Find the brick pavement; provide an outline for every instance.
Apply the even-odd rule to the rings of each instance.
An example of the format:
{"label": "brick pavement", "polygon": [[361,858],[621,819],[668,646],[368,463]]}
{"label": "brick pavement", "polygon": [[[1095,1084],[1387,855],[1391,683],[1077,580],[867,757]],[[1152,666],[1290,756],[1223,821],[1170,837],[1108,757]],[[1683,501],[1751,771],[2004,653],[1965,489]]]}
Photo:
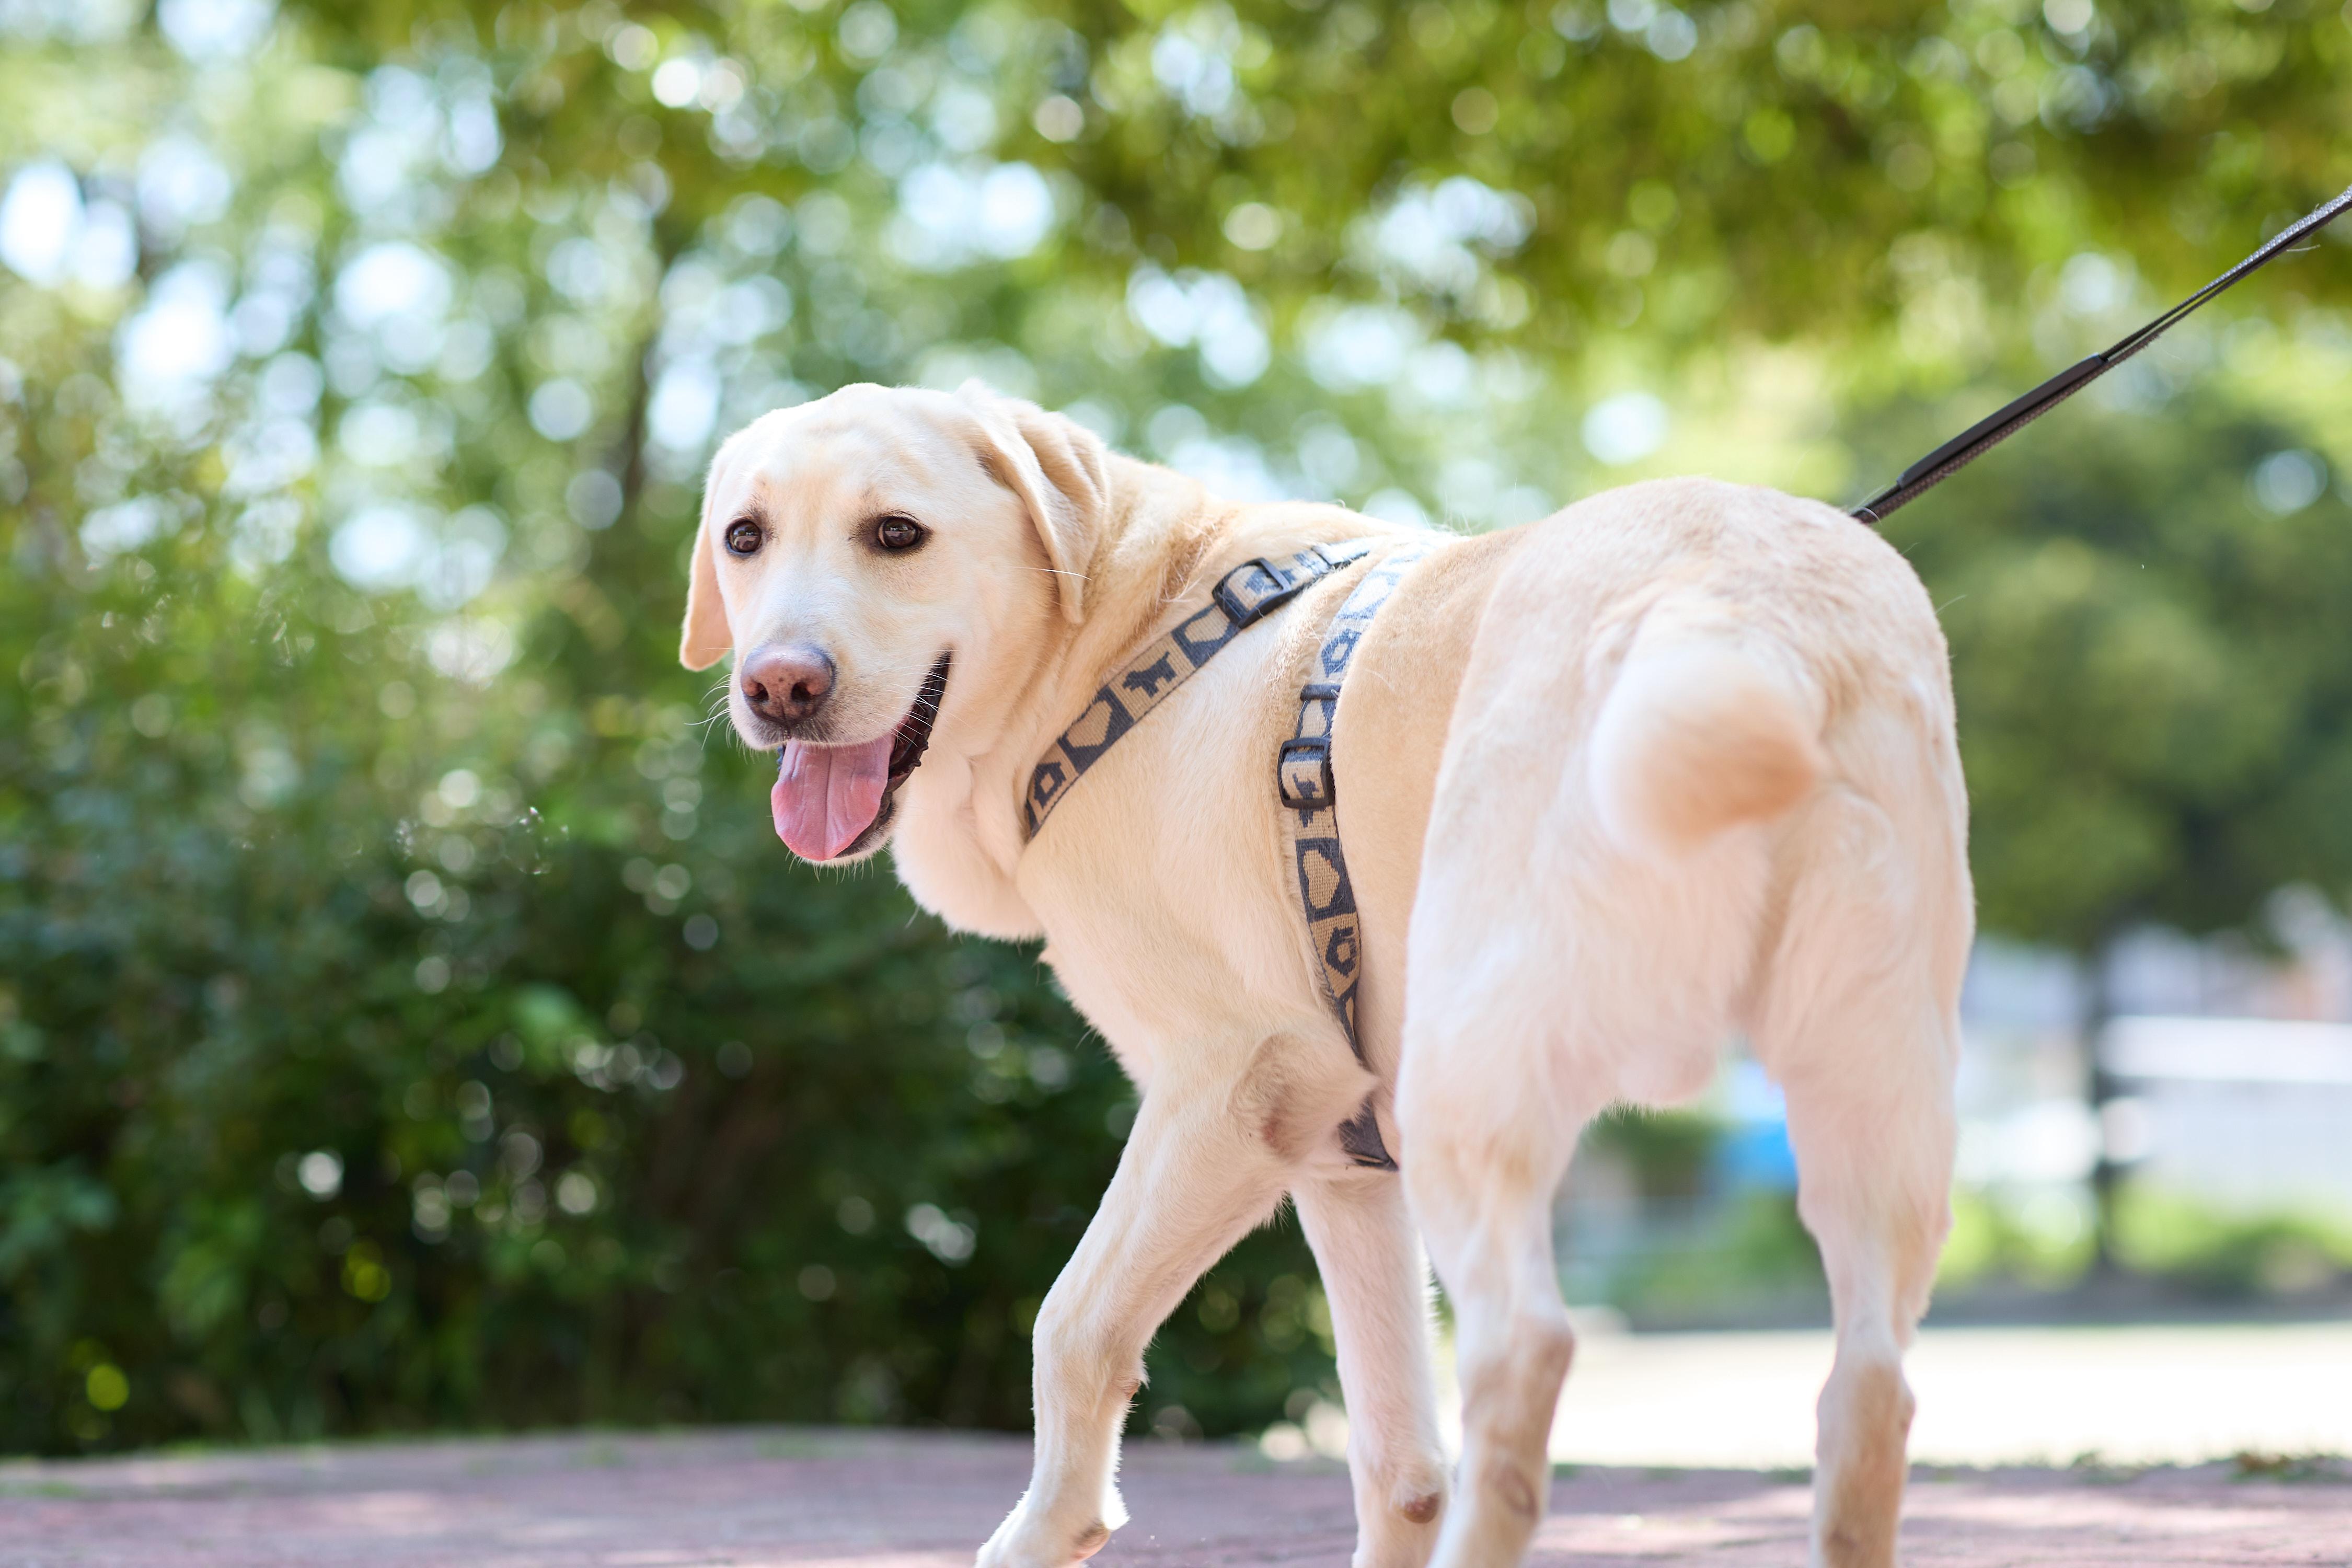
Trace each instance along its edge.
{"label": "brick pavement", "polygon": [[[961,1568],[1024,1484],[1026,1443],[1001,1437],[777,1429],[361,1444],[0,1466],[0,1563],[10,1568]],[[2097,1568],[2352,1563],[2352,1468],[2339,1459],[2248,1478],[2230,1465],[2140,1471],[1922,1471],[1915,1479],[1905,1542],[1912,1568]],[[1132,1443],[1124,1472],[1133,1521],[1096,1561],[1106,1568],[1346,1563],[1351,1539],[1349,1486],[1328,1461],[1276,1467],[1246,1448]],[[1535,1561],[1594,1568],[1683,1563],[1727,1568],[1802,1563],[1806,1495],[1802,1481],[1759,1473],[1583,1468],[1559,1477]]]}

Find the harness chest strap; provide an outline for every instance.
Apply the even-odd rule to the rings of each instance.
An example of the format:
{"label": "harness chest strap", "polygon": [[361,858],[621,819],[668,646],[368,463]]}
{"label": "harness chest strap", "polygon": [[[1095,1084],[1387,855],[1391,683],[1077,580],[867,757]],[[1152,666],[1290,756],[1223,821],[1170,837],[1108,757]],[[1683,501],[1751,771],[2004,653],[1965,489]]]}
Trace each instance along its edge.
{"label": "harness chest strap", "polygon": [[[1341,684],[1359,641],[1411,566],[1436,547],[1432,542],[1412,542],[1393,550],[1355,585],[1328,628],[1301,695],[1295,733],[1280,746],[1275,773],[1301,902],[1317,958],[1318,982],[1360,1064],[1369,1067],[1358,1031],[1356,1000],[1360,962],[1360,926],[1337,825],[1329,739]],[[1364,558],[1381,542],[1366,539],[1309,548],[1280,560],[1258,558],[1233,570],[1216,583],[1208,603],[1146,648],[1097,691],[1085,712],[1055,740],[1033,771],[1023,809],[1027,838],[1034,837],[1076,781],[1154,708],[1246,628],[1331,573]],[[1358,1165],[1394,1171],[1369,1100],[1339,1131],[1341,1148]]]}
{"label": "harness chest strap", "polygon": [[1339,544],[1313,546],[1280,560],[1255,559],[1224,574],[1213,588],[1209,602],[1147,647],[1097,691],[1079,718],[1054,742],[1033,772],[1024,804],[1025,836],[1032,840],[1073,784],[1142,718],[1246,628],[1332,572],[1363,558],[1376,542],[1360,539]]}

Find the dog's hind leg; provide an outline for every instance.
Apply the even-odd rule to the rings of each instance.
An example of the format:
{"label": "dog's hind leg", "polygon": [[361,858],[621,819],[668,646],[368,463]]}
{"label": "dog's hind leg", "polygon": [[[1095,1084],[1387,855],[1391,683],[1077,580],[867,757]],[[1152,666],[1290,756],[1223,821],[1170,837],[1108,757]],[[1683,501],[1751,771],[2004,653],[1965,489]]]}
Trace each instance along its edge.
{"label": "dog's hind leg", "polygon": [[[1573,1351],[1573,1337],[1558,1287],[1551,1241],[1551,1198],[1574,1141],[1575,1127],[1544,1127],[1540,1116],[1504,1119],[1434,1110],[1439,1096],[1406,1075],[1399,1111],[1405,1130],[1402,1157],[1414,1210],[1453,1308],[1464,1426],[1458,1482],[1438,1542],[1435,1561],[1444,1568],[1505,1568],[1519,1561],[1546,1510],[1549,1484],[1549,1436]],[[1465,1069],[1498,1085],[1477,1065]],[[1494,1106],[1501,1097],[1465,1095]]]}
{"label": "dog's hind leg", "polygon": [[1790,1131],[1799,1167],[1799,1211],[1820,1247],[1837,1323],[1834,1364],[1819,1400],[1812,1551],[1816,1568],[1893,1568],[1914,1403],[1900,1362],[1927,1300],[1948,1221],[1956,1132],[1951,1087],[1958,1057],[1957,986],[1968,941],[1965,873],[1903,851],[1921,836],[1896,836],[1878,809],[1853,796],[1832,795],[1804,826],[1813,866],[1795,890],[1754,1034],[1758,1056],[1786,1089]]}
{"label": "dog's hind leg", "polygon": [[[1768,863],[1763,836],[1743,828],[1691,849],[1669,842],[1655,863],[1611,847],[1561,731],[1492,719],[1442,775],[1409,934],[1410,974],[1397,1092],[1401,1162],[1413,1210],[1454,1310],[1465,1434],[1457,1485],[1434,1561],[1443,1568],[1507,1568],[1521,1559],[1544,1512],[1549,1479],[1549,1436],[1574,1346],[1552,1253],[1552,1199],[1581,1130],[1611,1100],[1672,1104],[1705,1087],[1753,950]],[[1543,691],[1496,702],[1502,718],[1541,710]]]}
{"label": "dog's hind leg", "polygon": [[1315,1254],[1330,1309],[1349,1419],[1349,1458],[1359,1523],[1353,1568],[1423,1568],[1434,1547],[1445,1490],[1444,1458],[1437,1428],[1431,1355],[1427,1274],[1400,1182],[1395,1175],[1357,1172],[1295,1187],[1294,1201]]}
{"label": "dog's hind leg", "polygon": [[[1598,1108],[1568,1089],[1552,1058],[1574,1024],[1557,1005],[1563,958],[1528,926],[1522,905],[1488,873],[1473,894],[1415,909],[1414,962],[1398,1089],[1399,1156],[1412,1210],[1452,1307],[1464,1421],[1458,1479],[1435,1552],[1441,1568],[1507,1568],[1521,1558],[1546,1509],[1549,1483],[1549,1436],[1574,1342],[1558,1285],[1552,1246],[1551,1201],[1581,1126]],[[1476,868],[1440,866],[1436,856],[1428,862],[1441,885]]]}

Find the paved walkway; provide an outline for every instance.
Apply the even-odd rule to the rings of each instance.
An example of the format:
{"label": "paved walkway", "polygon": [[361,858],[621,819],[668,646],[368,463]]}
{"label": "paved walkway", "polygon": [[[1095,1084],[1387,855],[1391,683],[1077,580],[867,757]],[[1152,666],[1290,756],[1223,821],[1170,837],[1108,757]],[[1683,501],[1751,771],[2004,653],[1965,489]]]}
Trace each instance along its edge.
{"label": "paved walkway", "polygon": [[[1909,1449],[1915,1460],[1959,1465],[2068,1464],[2087,1454],[2114,1464],[2190,1463],[2242,1452],[2352,1454],[2352,1322],[1927,1329],[1906,1359],[1906,1373],[1919,1402]],[[1628,1335],[1585,1324],[1551,1442],[1555,1460],[1614,1465],[1757,1468],[1807,1465],[1812,1450],[1815,1401],[1832,1358],[1828,1331]]]}
{"label": "paved walkway", "polygon": [[[962,1568],[1025,1480],[1026,1442],[982,1436],[733,1429],[677,1434],[357,1445],[71,1463],[0,1465],[0,1563],[10,1568]],[[2153,1471],[1920,1471],[1914,1483],[1906,1541],[1911,1568],[2154,1568],[2352,1563],[2352,1466],[2332,1461],[2249,1479],[2229,1465]],[[1131,1444],[1125,1488],[1134,1521],[1095,1562],[1161,1567],[1347,1563],[1352,1535],[1348,1482],[1328,1461],[1276,1466],[1245,1447]],[[1684,1563],[1713,1568],[1790,1568],[1803,1562],[1807,1494],[1801,1482],[1752,1472],[1575,1469],[1558,1479],[1535,1562],[1561,1568]]]}

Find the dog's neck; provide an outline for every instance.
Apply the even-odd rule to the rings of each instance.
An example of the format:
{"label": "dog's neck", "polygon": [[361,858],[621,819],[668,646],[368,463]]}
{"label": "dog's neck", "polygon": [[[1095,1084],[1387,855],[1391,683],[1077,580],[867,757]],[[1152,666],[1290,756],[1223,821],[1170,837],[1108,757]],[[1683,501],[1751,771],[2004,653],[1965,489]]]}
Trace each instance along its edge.
{"label": "dog's neck", "polygon": [[899,798],[904,816],[891,841],[898,875],[920,903],[958,929],[1016,941],[1044,934],[1044,924],[1017,889],[1014,874],[1025,846],[1021,805],[1034,764],[1126,658],[1165,624],[1173,606],[1205,591],[1208,568],[1240,550],[1255,509],[1213,498],[1199,484],[1162,468],[1113,454],[1108,460],[1109,489],[1082,598],[1083,618],[1075,625],[1055,615],[1025,676],[1009,670],[971,674],[1003,683],[971,734],[942,734]]}

